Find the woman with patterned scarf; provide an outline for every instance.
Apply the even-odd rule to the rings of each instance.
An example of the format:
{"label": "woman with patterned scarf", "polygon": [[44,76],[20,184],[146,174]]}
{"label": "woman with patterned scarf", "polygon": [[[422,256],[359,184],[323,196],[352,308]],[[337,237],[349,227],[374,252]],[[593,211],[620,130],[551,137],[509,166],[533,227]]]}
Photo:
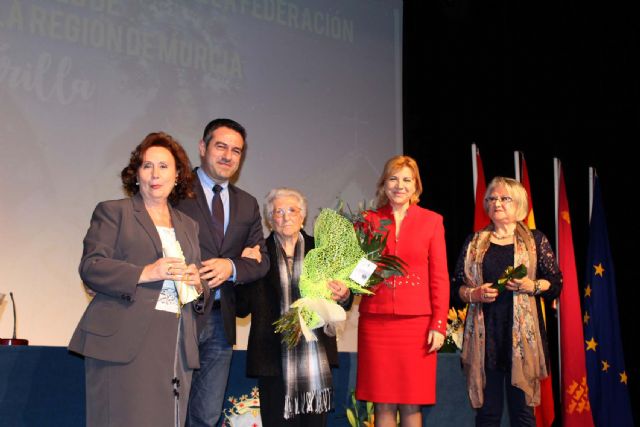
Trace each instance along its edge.
{"label": "woman with patterned scarf", "polygon": [[[540,302],[541,297],[549,301],[558,297],[562,287],[562,277],[549,242],[544,234],[536,230],[530,230],[523,221],[529,210],[526,190],[517,180],[497,176],[490,183],[485,194],[484,208],[493,223],[468,238],[460,254],[453,277],[454,295],[469,306],[465,327],[463,348],[461,357],[472,407],[476,409],[476,426],[499,426],[503,412],[504,390],[506,389],[510,422],[512,426],[536,426],[533,407],[540,403],[540,380],[548,375],[548,357],[547,342]],[[527,274],[521,279],[510,279],[502,292],[492,286],[508,267],[516,267],[524,264]]]}
{"label": "woman with patterned scarf", "polygon": [[[305,254],[314,247],[314,239],[302,231],[307,205],[304,196],[296,190],[285,188],[277,188],[269,192],[265,200],[264,214],[269,226],[273,231],[266,240],[271,266],[266,276],[259,282],[236,288],[236,314],[241,317],[252,314],[247,354],[247,376],[258,378],[262,426],[300,426],[322,427],[326,425],[326,415],[333,407],[333,388],[330,368],[337,366],[338,356],[335,336],[329,336],[322,330],[315,330],[319,340],[307,342],[303,338],[293,349],[281,342],[281,335],[275,333],[273,323],[289,310],[290,304],[300,298],[298,284]],[[332,293],[332,298],[346,309],[350,308],[353,298],[346,285],[338,281],[332,281],[327,284]],[[251,257],[256,251],[248,250],[242,255]]]}

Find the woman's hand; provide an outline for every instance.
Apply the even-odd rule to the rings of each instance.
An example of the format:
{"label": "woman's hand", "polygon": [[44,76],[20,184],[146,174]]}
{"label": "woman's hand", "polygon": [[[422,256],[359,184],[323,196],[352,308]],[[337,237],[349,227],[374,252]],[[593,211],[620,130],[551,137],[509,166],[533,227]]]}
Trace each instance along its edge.
{"label": "woman's hand", "polygon": [[242,252],[241,257],[246,258],[253,259],[257,261],[259,263],[261,263],[262,255],[260,251],[260,247],[258,244],[253,247],[245,247]]}
{"label": "woman's hand", "polygon": [[491,303],[495,301],[499,294],[498,290],[492,287],[492,283],[485,283],[479,287],[472,290],[473,298],[473,302]]}
{"label": "woman's hand", "polygon": [[521,279],[513,279],[507,282],[505,286],[506,289],[515,292],[527,293],[528,294],[533,294],[534,290],[535,283],[529,277],[525,277]]}
{"label": "woman's hand", "polygon": [[174,280],[175,275],[181,275],[188,268],[182,259],[171,257],[163,257],[151,264],[145,266],[140,276],[138,283],[145,283],[163,280]]}
{"label": "woman's hand", "polygon": [[442,346],[446,337],[440,332],[434,330],[430,330],[428,334],[428,339],[427,343],[429,347],[428,352],[430,353],[439,350]]}
{"label": "woman's hand", "polygon": [[[506,289],[517,292],[525,293],[531,295],[536,295],[536,290],[538,294],[545,291],[549,289],[550,285],[549,281],[543,280],[533,280],[528,277],[525,277],[521,279],[513,279],[506,283]],[[538,283],[536,288],[536,282]]]}
{"label": "woman's hand", "polygon": [[331,296],[333,300],[339,303],[345,302],[348,298],[350,294],[350,290],[345,284],[340,281],[336,280],[331,280],[333,281],[328,282],[327,286],[331,292]]}
{"label": "woman's hand", "polygon": [[190,286],[195,286],[199,294],[203,291],[199,272],[197,267],[195,264],[191,264],[187,266],[182,277],[175,280],[180,280],[186,284]]}

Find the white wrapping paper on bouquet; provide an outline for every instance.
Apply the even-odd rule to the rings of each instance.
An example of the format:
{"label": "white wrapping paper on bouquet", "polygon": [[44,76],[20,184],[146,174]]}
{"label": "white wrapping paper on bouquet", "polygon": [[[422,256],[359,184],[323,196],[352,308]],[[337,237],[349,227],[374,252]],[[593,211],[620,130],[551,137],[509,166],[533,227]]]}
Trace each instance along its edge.
{"label": "white wrapping paper on bouquet", "polygon": [[299,312],[301,330],[303,335],[307,341],[317,341],[317,337],[312,329],[316,329],[325,326],[329,326],[333,329],[338,328],[340,324],[346,320],[346,312],[342,307],[333,301],[322,298],[316,298],[302,297],[291,304],[291,308],[306,308],[318,315],[319,321],[314,324],[312,328],[307,325],[303,318],[300,309]]}
{"label": "white wrapping paper on bouquet", "polygon": [[[188,285],[181,281],[177,281],[173,280],[178,294],[180,304],[184,305],[198,298],[199,294],[195,286]],[[173,243],[163,247],[164,256],[169,257],[178,258],[184,261],[186,261],[178,239],[173,242]]]}

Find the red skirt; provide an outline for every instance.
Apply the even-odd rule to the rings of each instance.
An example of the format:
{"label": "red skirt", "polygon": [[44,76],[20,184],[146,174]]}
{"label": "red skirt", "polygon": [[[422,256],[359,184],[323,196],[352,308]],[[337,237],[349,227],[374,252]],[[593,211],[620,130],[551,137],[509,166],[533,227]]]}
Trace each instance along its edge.
{"label": "red skirt", "polygon": [[358,360],[356,390],[356,399],[381,403],[410,404],[434,404],[436,400],[436,374],[437,352],[428,353],[427,339],[431,316],[407,316],[361,313],[359,318],[358,335]]}

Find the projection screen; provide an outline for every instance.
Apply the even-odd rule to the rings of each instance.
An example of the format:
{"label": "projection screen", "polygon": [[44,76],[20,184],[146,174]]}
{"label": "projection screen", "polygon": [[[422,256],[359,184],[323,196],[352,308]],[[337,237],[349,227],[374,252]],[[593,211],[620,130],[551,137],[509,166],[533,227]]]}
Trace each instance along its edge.
{"label": "projection screen", "polygon": [[[23,0],[9,0],[0,2],[0,165],[2,202],[0,206],[3,278],[0,293],[14,292],[18,313],[18,337],[29,339],[32,345],[66,345],[90,298],[84,290],[77,269],[91,213],[99,201],[124,197],[119,177],[132,149],[150,132],[162,130],[174,136],[185,146],[195,167],[199,162],[197,146],[206,122],[217,117],[232,117],[248,129],[248,147],[237,185],[253,194],[260,203],[271,188],[278,186],[298,187],[310,200],[306,229],[312,233],[313,219],[321,207],[333,207],[338,197],[352,205],[374,196],[375,183],[386,159],[402,151],[401,98],[401,42],[402,2],[398,0]],[[10,337],[13,326],[11,304],[6,297],[0,308],[0,336]],[[356,306],[340,345],[342,350],[355,351]],[[248,322],[241,321],[239,349],[245,346]]]}

